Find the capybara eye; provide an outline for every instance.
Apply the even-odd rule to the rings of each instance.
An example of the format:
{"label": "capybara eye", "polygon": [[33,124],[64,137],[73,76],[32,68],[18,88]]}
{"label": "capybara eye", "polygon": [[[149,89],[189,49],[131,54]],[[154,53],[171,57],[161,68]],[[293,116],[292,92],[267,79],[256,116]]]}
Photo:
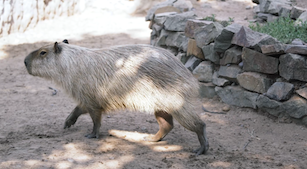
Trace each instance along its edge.
{"label": "capybara eye", "polygon": [[41,51],[40,54],[42,56],[46,54],[46,52],[45,51]]}

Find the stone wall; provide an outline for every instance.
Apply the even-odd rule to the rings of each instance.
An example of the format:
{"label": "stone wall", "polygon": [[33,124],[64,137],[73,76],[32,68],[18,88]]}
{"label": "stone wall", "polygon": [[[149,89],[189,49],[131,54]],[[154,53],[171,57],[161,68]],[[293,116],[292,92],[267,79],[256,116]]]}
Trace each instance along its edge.
{"label": "stone wall", "polygon": [[293,5],[293,0],[258,0],[260,1],[254,1],[254,2],[259,4],[254,8],[254,12],[258,22],[270,22],[275,20],[280,17],[289,17],[295,20],[302,21],[307,21],[307,9],[303,8]]}
{"label": "stone wall", "polygon": [[200,84],[202,97],[212,98],[216,96],[220,97],[222,101],[230,105],[241,107],[246,107],[259,110],[276,117],[283,118],[297,119],[307,125],[307,47],[304,42],[297,39],[290,44],[283,44],[271,36],[254,31],[249,28],[234,23],[225,27],[219,23],[198,19],[194,14],[190,2],[183,0],[169,0],[152,8],[148,13],[145,19],[151,22],[149,26],[152,30],[151,37],[151,45],[158,46],[170,50],[194,75],[198,80]]}
{"label": "stone wall", "polygon": [[1,26],[0,29],[0,37],[7,35],[14,32],[23,32],[28,29],[33,27],[40,21],[48,19],[53,19],[59,16],[70,16],[74,14],[79,13],[83,11],[85,7],[85,0],[43,0],[0,0],[0,12],[1,16],[0,21]]}

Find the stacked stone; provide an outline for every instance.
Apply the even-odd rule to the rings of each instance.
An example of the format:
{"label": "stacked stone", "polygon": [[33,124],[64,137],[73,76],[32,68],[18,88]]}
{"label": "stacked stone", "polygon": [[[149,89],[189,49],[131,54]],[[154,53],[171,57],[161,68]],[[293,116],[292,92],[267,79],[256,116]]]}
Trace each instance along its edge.
{"label": "stacked stone", "polygon": [[288,16],[293,19],[300,21],[306,21],[307,19],[307,9],[302,8],[295,6],[293,6],[292,0],[258,0],[260,1],[254,1],[254,2],[259,4],[254,8],[254,12],[256,16],[258,22],[270,22],[275,20],[280,17],[288,17]]}
{"label": "stacked stone", "polygon": [[6,0],[4,1],[0,1],[0,11],[2,11],[0,22],[1,27],[0,28],[0,37],[7,35],[14,32],[23,32],[29,28],[32,28],[40,21],[48,19],[52,19],[59,16],[69,16],[74,14],[79,13],[85,8],[84,0],[70,0],[72,1],[52,0],[45,1],[37,0]]}
{"label": "stacked stone", "polygon": [[[152,45],[168,49],[189,69],[198,80],[200,84],[200,93],[202,97],[212,98],[216,96],[220,97],[222,101],[230,105],[241,107],[246,107],[260,110],[276,117],[281,117],[285,116],[297,119],[307,125],[307,46],[301,40],[296,40],[291,44],[283,44],[271,36],[254,31],[247,27],[234,23],[225,27],[218,23],[197,19],[191,10],[184,11],[173,4],[170,0],[163,4],[155,7],[155,11],[147,15],[147,20],[151,22],[149,27],[152,29],[151,40]],[[188,2],[178,0],[175,2]]]}

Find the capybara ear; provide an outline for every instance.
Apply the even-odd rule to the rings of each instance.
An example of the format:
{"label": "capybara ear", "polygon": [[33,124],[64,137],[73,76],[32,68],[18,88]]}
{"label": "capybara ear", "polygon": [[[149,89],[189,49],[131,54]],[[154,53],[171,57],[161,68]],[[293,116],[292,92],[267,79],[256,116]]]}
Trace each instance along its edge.
{"label": "capybara ear", "polygon": [[61,48],[59,46],[57,42],[55,42],[54,47],[54,53],[58,54],[59,53],[61,52]]}
{"label": "capybara ear", "polygon": [[69,44],[68,40],[66,39],[63,40],[64,43]]}

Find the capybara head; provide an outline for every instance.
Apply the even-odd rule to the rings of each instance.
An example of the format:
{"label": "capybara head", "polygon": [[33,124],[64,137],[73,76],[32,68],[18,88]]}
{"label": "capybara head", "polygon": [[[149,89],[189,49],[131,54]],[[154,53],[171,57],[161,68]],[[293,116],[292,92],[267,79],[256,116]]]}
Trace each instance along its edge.
{"label": "capybara head", "polygon": [[25,58],[24,62],[27,69],[28,73],[34,76],[40,76],[48,78],[50,76],[45,72],[49,72],[43,70],[49,70],[56,65],[58,65],[57,60],[59,59],[62,49],[63,45],[69,44],[68,43],[67,39],[63,40],[63,43],[59,43],[55,42],[53,45],[49,45],[42,47],[39,49],[32,52]]}

